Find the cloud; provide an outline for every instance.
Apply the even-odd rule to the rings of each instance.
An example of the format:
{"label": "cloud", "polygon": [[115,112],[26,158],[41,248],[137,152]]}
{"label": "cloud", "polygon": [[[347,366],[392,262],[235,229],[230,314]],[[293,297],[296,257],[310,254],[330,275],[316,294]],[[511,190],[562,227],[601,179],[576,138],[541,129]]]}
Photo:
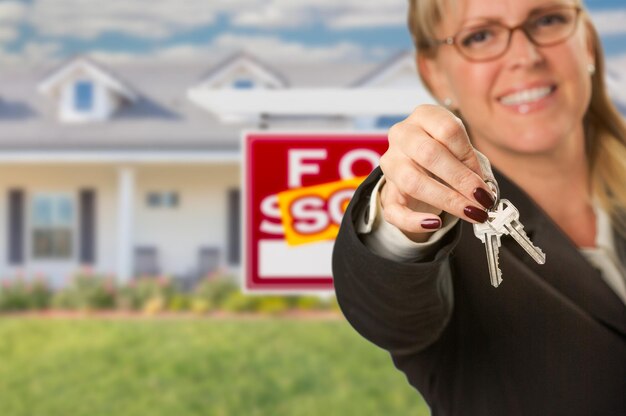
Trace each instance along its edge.
{"label": "cloud", "polygon": [[388,26],[403,26],[405,22],[407,5],[405,0],[388,0],[384,2],[377,0],[344,0],[340,1],[332,0],[270,0],[266,1],[259,1],[258,7],[253,10],[246,10],[232,14],[232,23],[237,26],[260,28],[287,28],[307,26],[318,24],[333,29],[342,29],[365,28]]}
{"label": "cloud", "polygon": [[24,17],[26,13],[26,7],[24,3],[16,1],[0,1],[0,45],[10,42],[18,38],[19,33],[18,26],[20,22]]}
{"label": "cloud", "polygon": [[591,18],[600,35],[605,36],[622,35],[626,34],[626,9],[614,9],[612,10],[591,11]]}
{"label": "cloud", "polygon": [[115,32],[145,38],[161,40],[183,31],[215,24],[219,16],[225,16],[234,26],[261,29],[306,27],[315,24],[335,29],[397,25],[405,25],[406,0],[360,0],[219,0],[109,0],[97,2],[93,0],[35,0],[28,6],[28,14],[24,15],[25,6],[15,1],[0,2],[9,13],[18,16],[35,27],[39,35],[58,37],[62,36],[92,39],[106,32]]}
{"label": "cloud", "polygon": [[382,56],[388,56],[389,52],[381,48],[365,48],[355,43],[345,42],[322,46],[318,45],[312,46],[296,42],[288,41],[273,36],[241,35],[226,34],[216,38],[212,43],[198,46],[190,45],[184,45],[160,49],[152,53],[139,55],[125,52],[111,52],[97,51],[89,54],[96,59],[106,62],[113,62],[142,61],[146,62],[163,60],[180,62],[197,60],[201,57],[211,57],[215,60],[220,60],[239,51],[244,51],[268,61],[318,64],[326,62],[361,62],[371,60],[380,60]]}
{"label": "cloud", "polygon": [[211,49],[218,53],[222,51],[245,50],[264,59],[287,62],[291,61],[303,63],[329,62],[336,61],[362,61],[368,58],[367,50],[362,46],[351,42],[341,42],[330,45],[317,45],[313,46],[285,40],[274,36],[242,35],[225,34],[216,38]]}
{"label": "cloud", "polygon": [[219,12],[241,6],[250,0],[227,1],[187,0],[182,1],[170,0],[110,0],[100,2],[81,0],[34,0],[28,14],[27,21],[35,27],[42,36],[68,36],[86,39],[94,38],[105,32],[116,32],[140,37],[161,39],[175,34],[182,30],[213,24]]}

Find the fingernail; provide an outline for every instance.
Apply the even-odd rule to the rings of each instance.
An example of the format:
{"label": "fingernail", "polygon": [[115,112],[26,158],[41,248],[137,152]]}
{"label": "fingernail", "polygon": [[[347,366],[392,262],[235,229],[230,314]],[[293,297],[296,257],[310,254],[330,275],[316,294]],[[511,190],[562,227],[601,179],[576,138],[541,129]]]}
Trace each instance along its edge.
{"label": "fingernail", "polygon": [[493,196],[489,192],[482,188],[479,187],[474,190],[473,195],[477,202],[487,209],[491,209],[495,204],[495,200]]}
{"label": "fingernail", "polygon": [[439,219],[426,219],[421,222],[421,224],[422,228],[431,230],[438,229],[441,227],[441,220]]}
{"label": "fingernail", "polygon": [[488,219],[488,215],[487,212],[481,209],[474,206],[467,206],[464,210],[465,215],[471,219],[472,219],[478,222],[483,223]]}

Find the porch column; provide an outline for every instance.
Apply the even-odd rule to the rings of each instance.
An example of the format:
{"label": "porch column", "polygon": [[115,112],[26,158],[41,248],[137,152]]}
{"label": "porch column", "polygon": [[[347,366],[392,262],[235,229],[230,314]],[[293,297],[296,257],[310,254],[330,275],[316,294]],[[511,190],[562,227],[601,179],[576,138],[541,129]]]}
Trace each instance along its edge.
{"label": "porch column", "polygon": [[117,278],[119,283],[127,283],[132,276],[133,272],[133,262],[134,240],[133,236],[134,224],[134,214],[135,174],[134,168],[128,167],[120,167],[118,171],[117,202],[118,200],[117,217]]}

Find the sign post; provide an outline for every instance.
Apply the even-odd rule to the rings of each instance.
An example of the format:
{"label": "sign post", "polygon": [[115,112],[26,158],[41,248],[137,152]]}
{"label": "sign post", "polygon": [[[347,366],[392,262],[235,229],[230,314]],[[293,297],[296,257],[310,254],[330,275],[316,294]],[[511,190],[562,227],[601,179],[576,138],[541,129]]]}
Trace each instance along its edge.
{"label": "sign post", "polygon": [[343,215],[353,193],[360,183],[378,164],[380,156],[387,148],[387,136],[382,133],[288,133],[250,132],[243,135],[243,146],[245,159],[243,179],[244,199],[244,280],[243,289],[247,292],[278,293],[297,293],[332,290],[331,258],[333,244]]}

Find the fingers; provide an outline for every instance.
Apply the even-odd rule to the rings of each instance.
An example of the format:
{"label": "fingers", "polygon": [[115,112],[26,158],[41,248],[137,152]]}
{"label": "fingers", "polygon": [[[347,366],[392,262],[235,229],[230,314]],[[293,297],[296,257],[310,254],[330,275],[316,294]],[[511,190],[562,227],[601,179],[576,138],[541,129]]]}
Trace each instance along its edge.
{"label": "fingers", "polygon": [[390,176],[395,178],[394,183],[399,193],[407,200],[412,199],[418,200],[456,216],[467,220],[473,223],[480,223],[486,221],[487,217],[487,212],[477,204],[473,197],[471,199],[463,195],[458,189],[454,189],[439,181],[405,161],[396,165],[391,168]]}
{"label": "fingers", "polygon": [[425,234],[422,238],[418,238],[420,234],[433,232],[440,228],[442,224],[439,215],[441,211],[420,201],[411,201],[406,199],[392,182],[386,182],[381,191],[381,200],[383,207],[383,216],[386,221],[392,224],[404,232],[407,236],[415,241],[425,241],[429,234]]}
{"label": "fingers", "polygon": [[380,198],[384,205],[384,218],[408,235],[415,233],[422,237],[427,233],[439,228],[442,223],[436,214],[442,210],[472,223],[480,223],[486,221],[488,217],[486,210],[492,208],[495,202],[495,196],[491,188],[485,183],[485,179],[494,179],[488,160],[473,148],[461,120],[448,111],[440,107],[428,105],[424,105],[416,108],[408,118],[392,127],[389,132],[389,147],[379,162],[387,180]]}
{"label": "fingers", "polygon": [[[424,105],[416,108],[407,120],[410,123],[416,122],[426,134],[446,147],[454,157],[479,176],[482,176],[481,167],[473,147],[470,142],[465,128],[461,120],[443,107],[430,105]],[[404,139],[408,140],[411,138],[407,137]]]}
{"label": "fingers", "polygon": [[414,200],[421,201],[457,216],[473,223],[486,221],[487,215],[485,209],[491,208],[495,201],[490,189],[477,174],[470,170],[457,159],[443,146],[430,138],[423,136],[414,140],[415,144],[407,151],[408,155],[388,152],[381,158],[381,166],[389,182],[393,182],[397,188],[397,192],[403,195],[406,200]]}

